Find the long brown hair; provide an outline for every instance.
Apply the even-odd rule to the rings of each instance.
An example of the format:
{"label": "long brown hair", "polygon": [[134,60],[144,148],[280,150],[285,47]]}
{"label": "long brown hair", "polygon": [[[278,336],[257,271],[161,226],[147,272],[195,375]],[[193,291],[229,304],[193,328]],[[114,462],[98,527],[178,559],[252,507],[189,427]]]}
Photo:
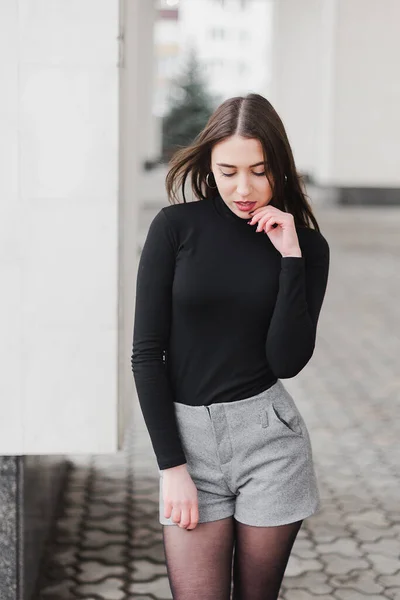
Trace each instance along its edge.
{"label": "long brown hair", "polygon": [[251,93],[245,96],[239,96],[227,99],[216,108],[203,129],[189,146],[178,149],[171,157],[165,183],[169,201],[171,204],[179,203],[178,190],[182,192],[183,201],[186,202],[185,187],[188,177],[195,197],[199,200],[210,200],[217,190],[206,185],[206,178],[211,169],[211,149],[217,143],[235,134],[247,138],[254,138],[259,140],[262,146],[265,164],[265,171],[271,186],[273,195],[269,204],[283,211],[289,212],[293,215],[296,226],[311,228],[311,223],[316,230],[320,231],[305,192],[303,179],[297,171],[289,141],[282,121],[269,101],[259,94]]}

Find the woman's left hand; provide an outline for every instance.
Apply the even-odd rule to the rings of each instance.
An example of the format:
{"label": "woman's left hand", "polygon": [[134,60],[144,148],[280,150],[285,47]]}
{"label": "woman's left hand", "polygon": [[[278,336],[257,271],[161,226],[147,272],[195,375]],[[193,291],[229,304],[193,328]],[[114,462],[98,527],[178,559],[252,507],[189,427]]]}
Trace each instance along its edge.
{"label": "woman's left hand", "polygon": [[[293,214],[282,211],[275,207],[267,205],[263,207],[258,208],[253,211],[253,216],[249,222],[252,226],[257,223],[257,232],[263,231],[266,233],[273,244],[283,257],[290,256],[301,257],[302,255],[298,240]],[[276,223],[276,227],[272,226]]]}

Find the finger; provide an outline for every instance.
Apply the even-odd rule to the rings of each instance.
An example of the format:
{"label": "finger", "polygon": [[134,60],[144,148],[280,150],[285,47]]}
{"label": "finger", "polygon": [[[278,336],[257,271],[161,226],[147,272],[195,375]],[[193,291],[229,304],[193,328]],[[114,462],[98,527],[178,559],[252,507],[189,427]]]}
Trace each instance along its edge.
{"label": "finger", "polygon": [[174,506],[172,510],[172,513],[171,518],[173,522],[177,524],[180,522],[181,518],[181,509]]}
{"label": "finger", "polygon": [[276,222],[276,218],[273,216],[274,217],[270,217],[263,223],[263,227],[262,228],[265,233],[267,233],[271,231],[276,228],[279,224]]}
{"label": "finger", "polygon": [[281,212],[280,210],[275,207],[267,205],[268,206],[261,207],[252,211],[251,210],[248,214],[252,216],[251,220],[252,222],[254,218],[254,223],[257,219],[255,218],[259,218],[266,215],[266,214],[270,215],[272,213]]}
{"label": "finger", "polygon": [[257,231],[261,231],[264,227],[266,223],[272,219],[274,223],[280,222],[279,221],[279,219],[276,214],[271,215],[270,212],[269,214],[265,214],[259,219],[258,224]]}
{"label": "finger", "polygon": [[180,521],[179,526],[180,527],[186,529],[189,525],[191,521],[190,516],[190,511],[188,507],[182,508]]}
{"label": "finger", "polygon": [[265,223],[268,221],[272,219],[276,220],[276,217],[274,216],[268,215],[264,215],[259,219],[256,231],[258,232],[264,229]]}
{"label": "finger", "polygon": [[164,501],[164,517],[168,519],[171,517],[172,507],[172,503],[168,501]]}
{"label": "finger", "polygon": [[189,526],[188,525],[188,529],[192,530],[193,529],[197,526],[199,519],[199,515],[198,506],[197,504],[192,506],[190,513],[191,522]]}
{"label": "finger", "polygon": [[262,217],[264,213],[258,213],[254,215],[253,216],[249,222],[252,226],[253,225],[258,222],[261,217]]}
{"label": "finger", "polygon": [[288,227],[290,226],[293,219],[292,215],[289,213],[284,213],[281,211],[272,215],[271,214],[267,215],[265,221],[264,219],[263,226],[268,219],[273,219],[273,223],[282,227],[283,228]]}

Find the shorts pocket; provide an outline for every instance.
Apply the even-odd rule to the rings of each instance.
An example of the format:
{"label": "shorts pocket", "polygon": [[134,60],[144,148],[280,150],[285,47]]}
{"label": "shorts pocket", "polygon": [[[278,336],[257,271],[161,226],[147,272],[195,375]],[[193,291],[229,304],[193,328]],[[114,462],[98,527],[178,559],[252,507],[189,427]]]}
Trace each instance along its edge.
{"label": "shorts pocket", "polygon": [[283,410],[282,408],[272,404],[272,410],[274,418],[292,434],[300,437],[304,437],[304,432],[300,420],[299,415],[294,412],[287,410]]}

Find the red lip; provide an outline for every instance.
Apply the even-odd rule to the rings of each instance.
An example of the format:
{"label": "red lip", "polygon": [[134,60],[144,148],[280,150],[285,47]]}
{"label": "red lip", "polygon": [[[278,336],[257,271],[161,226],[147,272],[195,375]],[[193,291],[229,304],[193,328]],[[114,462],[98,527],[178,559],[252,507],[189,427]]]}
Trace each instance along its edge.
{"label": "red lip", "polygon": [[235,202],[235,203],[239,209],[239,210],[243,211],[247,211],[249,210],[256,205],[256,202]]}

